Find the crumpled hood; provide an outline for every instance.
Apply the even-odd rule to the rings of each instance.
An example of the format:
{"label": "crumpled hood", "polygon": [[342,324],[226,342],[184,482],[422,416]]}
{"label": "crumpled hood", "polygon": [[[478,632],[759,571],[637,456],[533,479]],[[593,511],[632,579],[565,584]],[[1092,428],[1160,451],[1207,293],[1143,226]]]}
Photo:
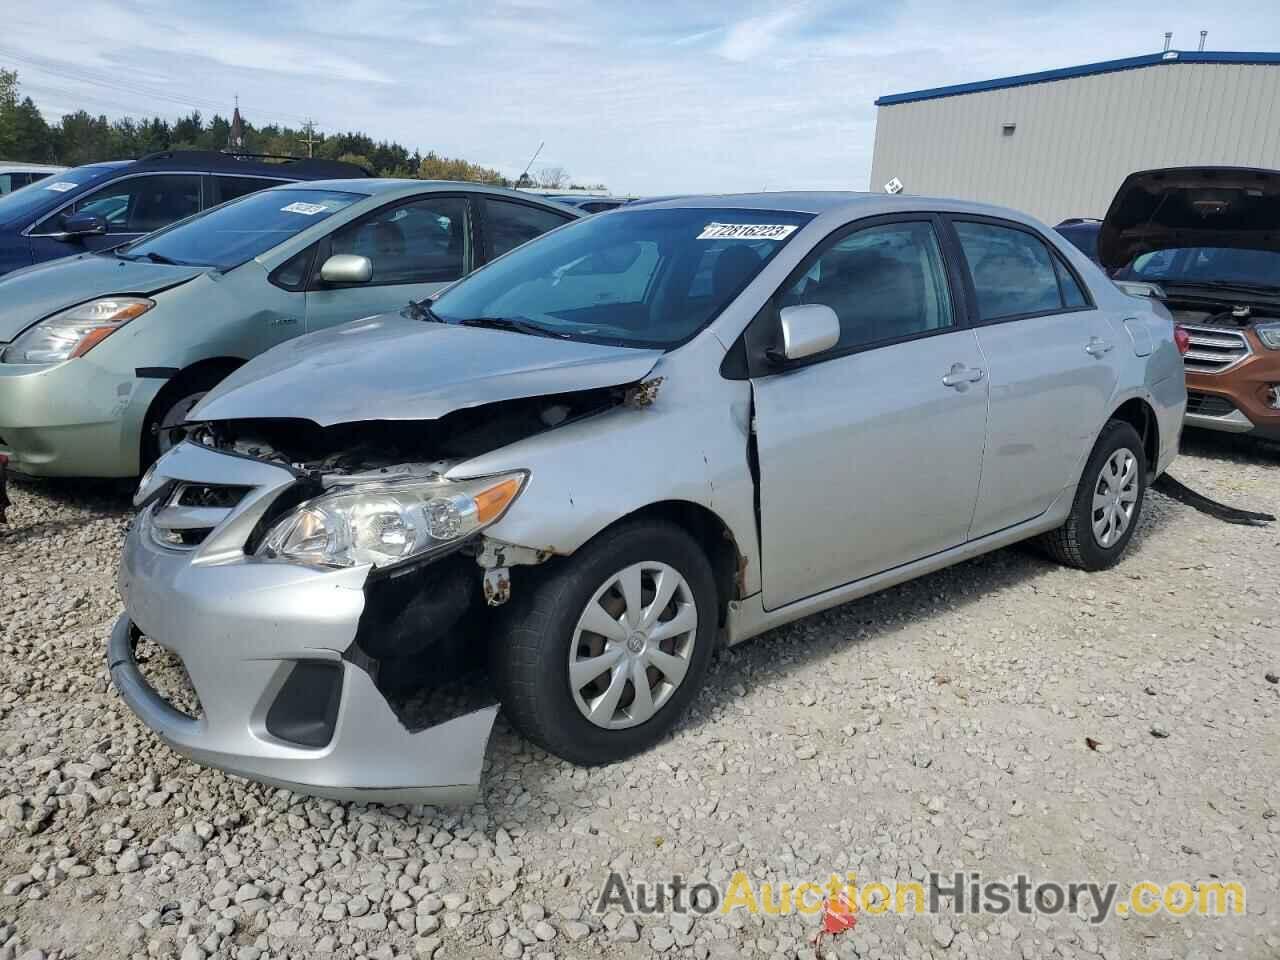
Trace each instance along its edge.
{"label": "crumpled hood", "polygon": [[1130,173],[1116,193],[1101,227],[1098,240],[1099,259],[1106,268],[1117,269],[1127,265],[1140,254],[1163,249],[1198,246],[1251,249],[1280,252],[1280,171],[1229,167],[1183,167]]}
{"label": "crumpled hood", "polygon": [[259,418],[292,418],[309,420],[322,426],[371,420],[437,419],[451,411],[505,400],[614,386],[641,380],[653,368],[663,351],[581,343],[504,331],[430,322],[392,313],[350,323],[288,341],[255,358],[225,379],[190,412],[189,421]]}
{"label": "crumpled hood", "polygon": [[150,295],[186,282],[212,269],[204,266],[191,267],[127,261],[108,255],[82,254],[75,257],[47,262],[17,270],[0,277],[0,342],[11,341],[30,325],[56,312],[97,297],[115,295]]}

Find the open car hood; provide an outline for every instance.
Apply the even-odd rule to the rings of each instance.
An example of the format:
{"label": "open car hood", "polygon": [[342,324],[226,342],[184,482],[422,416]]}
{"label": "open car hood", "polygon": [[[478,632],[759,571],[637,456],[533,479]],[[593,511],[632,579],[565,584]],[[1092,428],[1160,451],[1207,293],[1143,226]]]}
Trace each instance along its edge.
{"label": "open car hood", "polygon": [[1164,249],[1188,247],[1222,247],[1280,252],[1280,171],[1230,167],[1180,167],[1132,173],[1126,178],[1113,199],[1099,232],[1098,249],[1100,263],[1111,270],[1124,267],[1141,254]]}
{"label": "open car hood", "polygon": [[291,340],[260,355],[230,375],[190,412],[189,422],[254,418],[290,418],[308,420],[323,426],[363,421],[436,419],[455,410],[506,400],[617,386],[641,380],[653,368],[663,351],[581,343],[504,331],[424,321],[393,313],[368,318]]}

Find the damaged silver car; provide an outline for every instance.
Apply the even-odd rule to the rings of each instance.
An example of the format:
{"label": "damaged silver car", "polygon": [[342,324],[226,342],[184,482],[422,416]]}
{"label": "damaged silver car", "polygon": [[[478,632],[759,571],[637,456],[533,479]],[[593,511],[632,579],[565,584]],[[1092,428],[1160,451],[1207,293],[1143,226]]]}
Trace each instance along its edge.
{"label": "damaged silver car", "polygon": [[[1136,529],[1147,484],[1174,459],[1186,395],[1172,321],[1159,303],[1125,295],[1079,252],[1040,223],[1004,209],[910,197],[780,193],[670,200],[612,211],[564,226],[506,255],[427,302],[290,341],[236,370],[192,411],[188,439],[165,454],[143,479],[119,577],[126,608],[109,641],[110,675],[132,710],[179,751],[202,763],[309,794],[389,802],[462,800],[474,795],[498,704],[529,740],[574,764],[610,763],[656,744],[696,697],[715,647],[1032,536],[1061,561],[1092,571],[1117,563]],[[138,652],[145,641],[177,655],[193,689],[162,697]]]}

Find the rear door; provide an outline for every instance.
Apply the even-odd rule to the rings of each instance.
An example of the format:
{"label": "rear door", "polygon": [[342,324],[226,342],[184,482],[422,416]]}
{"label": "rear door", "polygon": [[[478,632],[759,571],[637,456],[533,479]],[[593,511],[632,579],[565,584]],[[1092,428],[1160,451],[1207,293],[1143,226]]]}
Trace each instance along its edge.
{"label": "rear door", "polygon": [[978,500],[970,536],[974,539],[1041,515],[1072,480],[1077,466],[1091,448],[1118,380],[1119,337],[1129,340],[1090,299],[1087,288],[1072,268],[1036,230],[1022,224],[990,218],[950,217],[966,269],[966,282],[979,343],[989,371],[990,397],[987,441]]}
{"label": "rear door", "polygon": [[[411,301],[424,299],[447,284],[467,274],[475,265],[473,200],[463,194],[431,193],[409,199],[393,202],[340,227],[320,243],[306,300],[306,328],[308,332],[404,307]],[[336,284],[323,281],[318,274],[325,260],[340,253],[367,257],[372,265],[372,278],[369,282]]]}
{"label": "rear door", "polygon": [[832,235],[801,264],[753,324],[777,325],[777,310],[793,304],[818,303],[832,307],[841,322],[841,339],[831,350],[752,378],[759,471],[764,605],[769,610],[962,544],[967,536],[978,491],[986,422],[987,384],[975,333],[966,327],[959,266],[941,241],[939,218],[923,215],[862,221]]}

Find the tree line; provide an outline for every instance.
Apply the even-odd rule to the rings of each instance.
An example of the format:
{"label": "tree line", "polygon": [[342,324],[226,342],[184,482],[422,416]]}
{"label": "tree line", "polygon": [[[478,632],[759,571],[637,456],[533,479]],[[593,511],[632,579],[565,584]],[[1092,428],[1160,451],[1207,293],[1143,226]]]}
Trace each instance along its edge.
{"label": "tree line", "polygon": [[[20,97],[17,72],[0,69],[0,160],[75,166],[98,161],[135,158],[154,152],[176,150],[227,150],[231,131],[231,120],[218,114],[206,120],[197,109],[173,122],[158,116],[147,119],[124,117],[115,120],[80,109],[48,124],[31,97]],[[362,132],[351,132],[326,135],[314,144],[314,157],[356,163],[378,176],[482,182],[496,185],[543,187],[549,189],[580,189],[561,167],[548,168],[514,183],[496,170],[462,159],[409,149],[397,142],[377,141]],[[256,126],[242,118],[244,145],[235,152],[301,157],[307,156],[308,129],[276,124]],[[586,189],[606,190],[603,184],[596,184]]]}

